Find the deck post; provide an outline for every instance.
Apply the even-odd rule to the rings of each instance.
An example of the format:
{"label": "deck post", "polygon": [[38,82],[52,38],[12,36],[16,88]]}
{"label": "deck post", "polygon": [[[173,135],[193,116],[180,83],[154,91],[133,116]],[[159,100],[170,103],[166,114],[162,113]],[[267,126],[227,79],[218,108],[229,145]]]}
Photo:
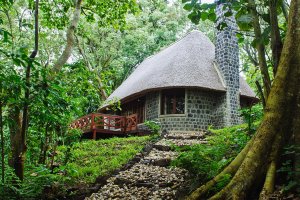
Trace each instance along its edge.
{"label": "deck post", "polygon": [[93,133],[93,139],[96,140],[96,130],[94,128]]}
{"label": "deck post", "polygon": [[94,118],[95,117],[93,113],[91,116],[91,129],[93,133],[93,139],[96,140],[96,130]]}

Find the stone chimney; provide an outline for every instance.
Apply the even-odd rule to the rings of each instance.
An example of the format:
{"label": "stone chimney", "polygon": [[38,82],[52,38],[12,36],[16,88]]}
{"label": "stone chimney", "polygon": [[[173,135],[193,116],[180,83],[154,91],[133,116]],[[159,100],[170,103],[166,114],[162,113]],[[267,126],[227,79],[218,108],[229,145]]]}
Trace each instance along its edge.
{"label": "stone chimney", "polygon": [[227,12],[228,8],[224,10],[224,5],[226,4],[226,0],[216,0],[215,2],[217,5],[216,10],[217,20],[216,27],[217,27],[224,22],[228,25],[221,30],[217,29],[215,51],[216,61],[221,75],[224,83],[227,89],[226,96],[224,104],[225,111],[224,121],[224,125],[227,126],[238,124],[240,120],[238,109],[240,108],[240,101],[239,92],[240,88],[239,79],[239,52],[238,43],[236,35],[237,25],[234,16],[225,17],[225,13]]}

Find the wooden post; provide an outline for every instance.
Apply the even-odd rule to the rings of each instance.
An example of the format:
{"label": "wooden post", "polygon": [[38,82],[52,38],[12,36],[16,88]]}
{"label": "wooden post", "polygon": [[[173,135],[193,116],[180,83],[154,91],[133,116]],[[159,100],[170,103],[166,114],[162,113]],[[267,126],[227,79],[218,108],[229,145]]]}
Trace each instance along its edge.
{"label": "wooden post", "polygon": [[93,139],[96,140],[96,132],[94,118],[95,117],[94,114],[91,114],[91,130],[93,133]]}
{"label": "wooden post", "polygon": [[93,139],[96,140],[96,130],[94,128],[93,133]]}
{"label": "wooden post", "polygon": [[108,130],[110,130],[111,122],[111,118],[112,117],[108,116]]}

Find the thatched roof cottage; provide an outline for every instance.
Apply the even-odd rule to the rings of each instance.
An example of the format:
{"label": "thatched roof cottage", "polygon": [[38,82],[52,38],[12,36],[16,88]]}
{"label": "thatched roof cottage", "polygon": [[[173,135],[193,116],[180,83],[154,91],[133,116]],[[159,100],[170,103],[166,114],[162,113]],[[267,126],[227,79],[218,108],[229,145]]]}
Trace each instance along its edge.
{"label": "thatched roof cottage", "polygon": [[[109,96],[108,101],[115,98],[120,99],[122,108],[121,115],[129,115],[134,113],[138,113],[138,123],[142,123],[146,120],[156,120],[160,122],[163,130],[173,130],[196,131],[206,129],[210,125],[217,127],[222,127],[239,123],[240,119],[238,109],[257,101],[255,94],[246,82],[239,74],[239,58],[237,41],[234,30],[235,27],[234,18],[226,19],[228,27],[222,30],[217,32],[216,46],[201,31],[192,31],[178,41],[154,55],[144,60],[122,84]],[[218,7],[220,16],[222,11]]]}

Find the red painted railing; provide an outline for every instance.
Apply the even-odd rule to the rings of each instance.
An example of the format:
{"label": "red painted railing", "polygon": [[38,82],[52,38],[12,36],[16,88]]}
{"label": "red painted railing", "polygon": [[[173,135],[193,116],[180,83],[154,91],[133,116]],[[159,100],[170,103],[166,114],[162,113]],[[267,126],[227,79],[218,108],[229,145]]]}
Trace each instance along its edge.
{"label": "red painted railing", "polygon": [[123,116],[111,115],[99,113],[94,113],[87,115],[76,120],[72,123],[70,125],[71,129],[75,128],[80,129],[84,132],[92,132],[93,134],[93,138],[96,138],[96,133],[99,132],[114,132],[125,133],[129,131],[133,131],[137,129],[137,114],[135,114],[128,116]]}

